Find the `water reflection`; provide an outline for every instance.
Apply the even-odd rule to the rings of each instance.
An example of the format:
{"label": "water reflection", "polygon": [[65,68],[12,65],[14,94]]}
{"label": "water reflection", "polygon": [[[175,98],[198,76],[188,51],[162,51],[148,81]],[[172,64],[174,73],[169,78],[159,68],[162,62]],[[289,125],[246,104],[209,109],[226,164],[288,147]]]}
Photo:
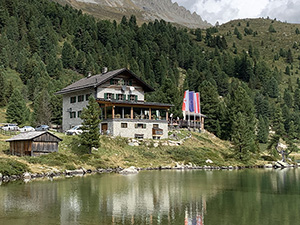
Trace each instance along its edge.
{"label": "water reflection", "polygon": [[38,181],[26,183],[16,182],[9,184],[3,184],[0,188],[0,224],[86,224],[120,224],[124,225],[141,224],[178,224],[182,225],[225,224],[269,224],[274,222],[284,224],[297,224],[300,219],[298,212],[300,205],[299,169],[290,170],[254,170],[232,171],[162,171],[142,172],[136,175],[124,176],[117,174],[106,174],[49,181]]}

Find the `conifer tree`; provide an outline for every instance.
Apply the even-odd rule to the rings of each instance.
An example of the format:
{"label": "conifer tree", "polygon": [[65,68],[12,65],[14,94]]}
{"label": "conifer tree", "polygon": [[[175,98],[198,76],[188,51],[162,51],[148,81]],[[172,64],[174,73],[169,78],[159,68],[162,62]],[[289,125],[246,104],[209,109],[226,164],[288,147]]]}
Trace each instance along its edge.
{"label": "conifer tree", "polygon": [[75,65],[76,55],[76,53],[72,46],[69,43],[65,42],[63,46],[62,53],[62,60],[63,66],[64,68],[68,68],[73,69]]}
{"label": "conifer tree", "polygon": [[268,121],[267,119],[262,117],[262,115],[260,115],[259,118],[258,125],[257,138],[260,143],[267,143],[269,134],[269,126]]}
{"label": "conifer tree", "polygon": [[6,117],[8,122],[11,123],[15,123],[19,125],[23,125],[28,120],[29,116],[29,111],[26,105],[26,103],[23,97],[18,89],[15,89],[11,96],[9,100],[8,107],[6,113]]}
{"label": "conifer tree", "polygon": [[50,97],[48,91],[45,89],[44,89],[35,97],[33,105],[33,112],[32,123],[35,125],[40,125],[42,124],[49,125],[51,120],[51,116]]}
{"label": "conifer tree", "polygon": [[[238,81],[234,81],[231,85],[230,96],[229,95],[228,105],[230,114],[230,118],[232,123],[231,129],[232,139],[235,139],[234,144],[240,147],[242,146],[247,149],[246,152],[252,150],[250,151],[255,152],[258,150],[255,144],[255,130],[256,124],[254,104],[252,100],[244,88],[240,85]],[[240,131],[239,124],[245,131]],[[246,132],[241,134],[240,132]],[[241,114],[238,116],[236,115]]]}
{"label": "conifer tree", "polygon": [[100,144],[99,141],[100,131],[99,127],[100,121],[99,116],[100,118],[100,112],[101,112],[98,104],[94,98],[93,96],[90,96],[88,104],[86,108],[84,108],[81,114],[80,118],[83,120],[82,125],[82,130],[85,130],[84,131],[80,136],[80,140],[82,145],[86,147],[87,147],[89,155],[90,154],[92,153],[92,147],[98,148]]}
{"label": "conifer tree", "polygon": [[235,154],[236,158],[244,162],[246,162],[249,160],[251,152],[255,147],[255,143],[253,138],[252,132],[247,124],[247,121],[244,115],[240,112],[238,112],[234,117],[233,124],[232,141],[234,145]]}
{"label": "conifer tree", "polygon": [[6,105],[6,98],[5,94],[6,88],[6,84],[4,79],[3,72],[4,71],[1,67],[0,69],[0,106],[2,106]]}

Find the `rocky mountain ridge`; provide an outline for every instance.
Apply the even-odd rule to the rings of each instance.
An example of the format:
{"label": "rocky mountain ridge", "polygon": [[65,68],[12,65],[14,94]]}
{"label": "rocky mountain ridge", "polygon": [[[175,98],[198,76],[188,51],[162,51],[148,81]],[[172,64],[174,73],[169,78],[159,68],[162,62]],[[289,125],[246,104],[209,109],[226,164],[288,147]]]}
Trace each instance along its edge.
{"label": "rocky mountain ridge", "polygon": [[99,18],[104,19],[111,19],[120,20],[124,15],[126,16],[135,15],[139,24],[146,22],[153,21],[156,19],[160,20],[162,19],[169,22],[190,28],[206,28],[212,25],[202,20],[201,16],[195,13],[196,12],[192,13],[188,10],[181,6],[176,3],[172,3],[171,0],[54,0],[62,4],[68,4],[87,13],[89,13]]}

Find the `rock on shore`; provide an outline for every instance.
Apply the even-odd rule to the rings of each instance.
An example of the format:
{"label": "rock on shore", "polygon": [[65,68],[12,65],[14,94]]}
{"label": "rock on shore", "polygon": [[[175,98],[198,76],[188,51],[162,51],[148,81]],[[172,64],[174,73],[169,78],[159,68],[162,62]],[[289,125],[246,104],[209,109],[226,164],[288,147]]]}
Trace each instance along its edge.
{"label": "rock on shore", "polygon": [[139,172],[137,168],[133,166],[132,166],[128,168],[126,168],[123,170],[118,173],[125,175],[130,174],[135,174]]}

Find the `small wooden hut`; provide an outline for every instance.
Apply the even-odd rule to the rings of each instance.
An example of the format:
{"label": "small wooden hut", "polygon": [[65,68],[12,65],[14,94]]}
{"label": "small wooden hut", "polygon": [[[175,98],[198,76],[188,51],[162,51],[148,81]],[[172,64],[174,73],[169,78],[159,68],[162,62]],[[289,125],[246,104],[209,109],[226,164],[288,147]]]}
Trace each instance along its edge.
{"label": "small wooden hut", "polygon": [[47,131],[35,131],[31,132],[21,133],[7,140],[6,141],[10,143],[10,152],[12,155],[23,156],[37,156],[50,153],[53,152],[57,152],[58,150],[58,143],[63,140],[59,138],[53,134]]}

